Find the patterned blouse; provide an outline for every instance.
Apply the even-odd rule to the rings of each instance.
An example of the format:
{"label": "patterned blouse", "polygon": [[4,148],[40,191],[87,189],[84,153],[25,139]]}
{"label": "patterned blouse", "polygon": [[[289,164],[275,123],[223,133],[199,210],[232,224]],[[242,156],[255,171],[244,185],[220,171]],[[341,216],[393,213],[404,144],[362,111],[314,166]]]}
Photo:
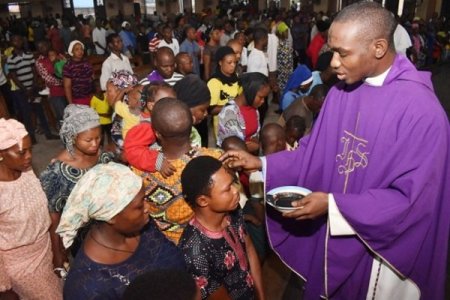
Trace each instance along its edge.
{"label": "patterned blouse", "polygon": [[246,131],[246,122],[243,116],[239,107],[234,100],[230,100],[227,105],[225,105],[221,111],[218,116],[218,128],[217,145],[220,146],[225,138],[232,136],[236,136],[245,141],[258,136],[260,131],[259,113],[257,109],[255,109],[257,126],[256,132],[249,136],[247,136]]}
{"label": "patterned blouse", "polygon": [[72,95],[73,99],[77,99],[86,98],[91,96],[93,92],[93,84],[92,80],[93,76],[93,69],[91,64],[87,60],[77,61],[70,60],[64,65],[63,72],[63,76],[72,80]]}
{"label": "patterned blouse", "polygon": [[228,216],[228,226],[221,232],[212,232],[202,226],[194,217],[185,229],[178,246],[182,249],[188,270],[193,276],[201,290],[202,299],[206,299],[219,288],[224,285],[231,299],[238,300],[236,299],[248,300],[255,299],[255,291],[253,277],[251,276],[248,258],[246,253],[245,240],[246,233],[241,211],[237,210]]}
{"label": "patterned blouse", "polygon": [[139,244],[134,253],[127,259],[123,262],[111,265],[96,263],[89,258],[81,247],[73,262],[64,286],[64,299],[68,300],[91,299],[97,299],[120,300],[126,288],[134,278],[140,275],[153,270],[168,269],[174,269],[185,270],[185,265],[181,252],[173,243],[166,239],[156,227],[154,223],[150,221],[148,225],[144,227]]}
{"label": "patterned blouse", "polygon": [[177,169],[172,176],[165,178],[158,172],[143,172],[137,169],[132,168],[135,173],[143,177],[145,190],[146,199],[150,205],[150,215],[156,222],[160,230],[171,240],[177,244],[186,225],[193,216],[193,212],[191,208],[185,201],[182,193],[181,180],[181,174],[184,168],[190,160],[197,156],[208,155],[219,159],[222,152],[218,149],[198,148],[194,147],[180,158],[169,162]]}
{"label": "patterned blouse", "polygon": [[[41,173],[40,178],[41,184],[48,200],[48,208],[50,212],[55,212],[62,213],[64,207],[67,199],[69,196],[73,188],[78,181],[89,169],[81,169],[75,168],[64,162],[56,160],[49,164],[45,170]],[[113,161],[114,157],[113,153],[105,152],[99,156],[97,163],[106,163]]]}

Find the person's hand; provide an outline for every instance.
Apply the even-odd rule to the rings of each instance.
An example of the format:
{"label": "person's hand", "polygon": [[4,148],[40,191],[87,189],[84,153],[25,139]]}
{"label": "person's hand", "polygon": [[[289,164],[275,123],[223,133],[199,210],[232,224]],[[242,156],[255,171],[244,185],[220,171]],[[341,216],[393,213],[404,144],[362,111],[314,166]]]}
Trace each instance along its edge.
{"label": "person's hand", "polygon": [[167,178],[174,174],[174,173],[176,170],[176,169],[168,160],[164,159],[163,160],[160,171],[161,175],[165,178]]}
{"label": "person's hand", "polygon": [[[53,256],[53,263],[54,269],[61,268],[65,269],[65,264],[68,263],[69,260],[68,259],[67,254],[65,250],[62,249],[58,251],[54,251]],[[54,273],[58,275],[58,277],[62,277],[60,275],[60,272],[56,272]]]}
{"label": "person's hand", "polygon": [[231,150],[226,152],[219,158],[223,163],[223,164],[229,168],[236,169],[242,169],[245,171],[252,172],[256,171],[261,170],[262,166],[262,162],[258,157],[254,156],[249,153],[245,151],[239,150]]}
{"label": "person's hand", "polygon": [[314,219],[323,215],[328,212],[328,194],[321,192],[315,192],[308,195],[304,198],[300,200],[292,202],[292,206],[298,208],[291,212],[287,213],[283,213],[283,217],[290,218],[294,218],[298,220]]}
{"label": "person's hand", "polygon": [[5,290],[7,291],[0,292],[0,300],[20,300],[19,296],[11,289],[9,290]]}

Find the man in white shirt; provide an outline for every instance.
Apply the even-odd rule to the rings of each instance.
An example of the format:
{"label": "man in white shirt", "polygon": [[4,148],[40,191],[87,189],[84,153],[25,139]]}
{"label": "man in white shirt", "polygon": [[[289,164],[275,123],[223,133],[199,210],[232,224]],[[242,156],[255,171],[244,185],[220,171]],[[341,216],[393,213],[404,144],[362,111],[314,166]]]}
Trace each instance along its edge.
{"label": "man in white shirt", "polygon": [[103,27],[103,20],[99,18],[96,21],[96,26],[93,31],[92,34],[92,38],[93,42],[95,45],[96,53],[99,55],[103,55],[107,52],[106,45],[107,47],[106,38],[106,31]]}
{"label": "man in white shirt", "polygon": [[266,29],[260,28],[256,28],[253,33],[254,43],[254,47],[251,51],[248,57],[247,68],[247,72],[258,72],[263,74],[267,77],[269,74],[269,63],[267,58],[264,52],[267,48],[268,42],[268,34]]}
{"label": "man in white shirt", "polygon": [[159,43],[158,48],[167,47],[171,48],[175,56],[180,52],[180,47],[178,42],[177,39],[173,38],[173,34],[172,30],[170,26],[165,26],[162,31],[163,38]]}
{"label": "man in white shirt", "polygon": [[116,33],[112,33],[107,38],[107,42],[108,46],[111,51],[111,55],[103,62],[102,67],[100,79],[100,86],[103,91],[107,90],[106,89],[106,84],[112,73],[113,72],[121,70],[125,70],[129,71],[133,73],[133,71],[129,61],[128,57],[122,54],[123,43],[121,37]]}

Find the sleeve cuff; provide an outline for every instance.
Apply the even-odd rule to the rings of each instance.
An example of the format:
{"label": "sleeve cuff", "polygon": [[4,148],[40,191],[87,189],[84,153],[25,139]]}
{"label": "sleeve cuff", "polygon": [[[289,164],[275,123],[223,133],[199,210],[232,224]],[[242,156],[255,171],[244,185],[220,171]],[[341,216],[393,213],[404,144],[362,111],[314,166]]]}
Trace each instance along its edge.
{"label": "sleeve cuff", "polygon": [[330,227],[330,232],[331,236],[351,235],[355,235],[355,232],[348,222],[345,219],[340,212],[338,208],[335,200],[333,194],[330,193],[328,197],[328,212]]}
{"label": "sleeve cuff", "polygon": [[159,152],[161,153],[158,153],[157,160],[156,158],[155,168],[157,171],[161,171],[162,165],[164,158],[164,157],[163,153]]}

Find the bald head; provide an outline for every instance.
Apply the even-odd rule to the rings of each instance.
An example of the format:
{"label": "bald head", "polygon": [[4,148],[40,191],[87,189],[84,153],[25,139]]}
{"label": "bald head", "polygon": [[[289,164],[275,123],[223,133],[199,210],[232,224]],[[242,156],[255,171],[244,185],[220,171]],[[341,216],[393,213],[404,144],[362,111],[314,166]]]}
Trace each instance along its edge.
{"label": "bald head", "polygon": [[167,79],[172,77],[175,70],[175,57],[173,52],[171,48],[167,47],[160,47],[156,53],[155,61],[155,65],[158,71],[163,78]]}
{"label": "bald head", "polygon": [[386,39],[391,49],[394,49],[393,35],[397,24],[395,18],[391,12],[384,8],[378,2],[367,2],[361,1],[345,7],[342,11],[341,10],[332,23],[354,23],[358,31],[358,35],[362,40],[369,41],[376,39]]}
{"label": "bald head", "polygon": [[260,140],[262,148],[264,155],[275,153],[280,151],[285,150],[286,144],[286,139],[285,132],[282,126],[278,124],[274,123],[270,123],[265,125],[261,131],[261,135]]}
{"label": "bald head", "polygon": [[224,151],[235,150],[239,150],[248,151],[245,141],[236,136],[229,136],[223,140],[221,147]]}
{"label": "bald head", "polygon": [[164,98],[155,103],[152,113],[152,126],[163,138],[189,138],[192,126],[192,116],[189,108],[186,104],[179,100],[174,98]]}

